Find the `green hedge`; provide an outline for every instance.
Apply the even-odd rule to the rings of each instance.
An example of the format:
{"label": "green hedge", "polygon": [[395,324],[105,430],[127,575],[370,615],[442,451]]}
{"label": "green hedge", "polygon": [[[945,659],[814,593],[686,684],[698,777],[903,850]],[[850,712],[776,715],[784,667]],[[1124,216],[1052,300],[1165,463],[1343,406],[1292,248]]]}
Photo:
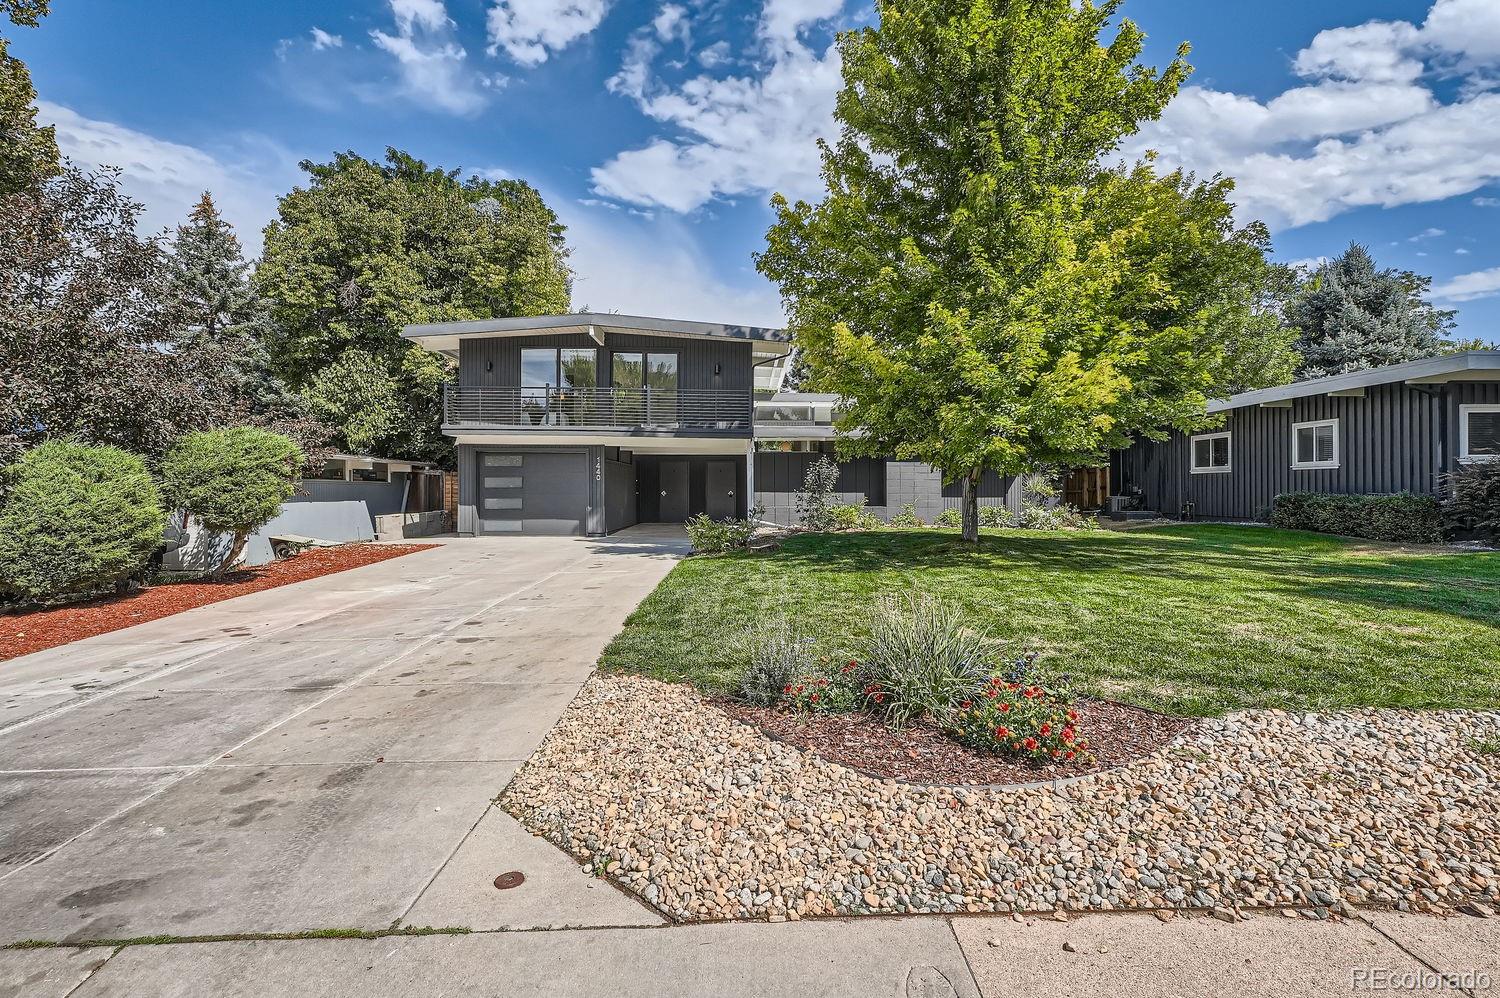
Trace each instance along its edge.
{"label": "green hedge", "polygon": [[1440,507],[1436,497],[1406,493],[1362,495],[1296,492],[1277,495],[1273,502],[1270,519],[1272,526],[1396,542],[1433,543],[1442,541],[1443,533]]}
{"label": "green hedge", "polygon": [[5,495],[0,507],[0,592],[8,598],[30,602],[59,600],[98,593],[140,572],[163,539],[165,516],[157,487],[140,458],[113,447],[97,447],[61,440],[41,444],[4,470]]}

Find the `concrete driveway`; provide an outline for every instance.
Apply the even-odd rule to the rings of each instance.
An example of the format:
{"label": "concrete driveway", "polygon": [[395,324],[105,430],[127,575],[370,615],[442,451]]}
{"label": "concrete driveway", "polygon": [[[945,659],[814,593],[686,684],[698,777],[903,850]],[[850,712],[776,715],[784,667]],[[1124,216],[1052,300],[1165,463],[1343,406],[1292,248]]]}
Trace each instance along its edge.
{"label": "concrete driveway", "polygon": [[[523,832],[490,802],[551,727],[625,617],[687,549],[680,530],[638,528],[602,541],[555,538],[462,539],[384,563],[220,603],[0,665],[0,943],[28,939],[69,940],[431,925],[506,928],[659,924],[659,917],[604,883],[584,876],[562,853]],[[509,869],[525,873],[525,885],[502,893],[492,882]]]}

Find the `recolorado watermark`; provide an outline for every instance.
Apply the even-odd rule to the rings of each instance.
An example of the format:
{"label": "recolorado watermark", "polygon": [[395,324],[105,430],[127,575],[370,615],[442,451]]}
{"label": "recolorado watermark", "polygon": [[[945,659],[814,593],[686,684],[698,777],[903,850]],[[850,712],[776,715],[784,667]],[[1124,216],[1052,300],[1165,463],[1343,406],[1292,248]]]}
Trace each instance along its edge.
{"label": "recolorado watermark", "polygon": [[1356,967],[1351,970],[1351,982],[1354,989],[1376,992],[1415,992],[1465,990],[1474,993],[1492,991],[1491,975],[1482,971],[1463,971],[1455,973],[1441,973],[1427,970],[1415,971],[1400,971],[1382,967]]}

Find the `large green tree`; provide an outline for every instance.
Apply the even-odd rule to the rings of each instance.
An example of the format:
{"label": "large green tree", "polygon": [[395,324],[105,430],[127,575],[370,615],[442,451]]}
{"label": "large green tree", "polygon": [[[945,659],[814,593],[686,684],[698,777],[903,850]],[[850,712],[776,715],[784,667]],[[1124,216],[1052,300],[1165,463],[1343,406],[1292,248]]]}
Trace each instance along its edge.
{"label": "large green tree", "polygon": [[[275,372],[306,395],[315,411],[336,420],[342,446],[398,457],[445,460],[452,451],[439,432],[441,386],[451,376],[448,362],[400,338],[403,324],[567,312],[570,305],[570,274],[561,223],[534,188],[519,180],[459,179],[459,171],[442,171],[391,148],[381,164],[344,152],[326,164],[302,163],[311,181],[280,199],[279,217],[266,228],[264,256],[254,283],[271,306],[273,328],[269,342]],[[372,378],[384,375],[362,388],[349,380],[353,372]]]}
{"label": "large green tree", "polygon": [[1298,373],[1302,380],[1395,364],[1438,355],[1475,343],[1456,344],[1446,336],[1453,329],[1455,312],[1436,308],[1426,298],[1432,283],[1429,277],[1391,268],[1379,269],[1367,248],[1353,243],[1339,256],[1323,263],[1307,278],[1287,309],[1288,322],[1299,334],[1295,345],[1302,358]]}
{"label": "large green tree", "polygon": [[1049,465],[1092,464],[1132,435],[1202,424],[1207,399],[1235,388],[1235,356],[1254,358],[1266,378],[1285,366],[1284,345],[1263,350],[1256,336],[1272,330],[1255,292],[1236,291],[1236,277],[1265,278],[1264,229],[1235,230],[1228,218],[1228,181],[1156,175],[1148,164],[1115,170],[1100,164],[1143,122],[1158,116],[1187,76],[1186,47],[1160,72],[1138,63],[1144,35],[1118,16],[1120,0],[938,0],[914,5],[880,0],[879,25],[839,37],[844,84],[835,107],[842,134],[822,155],[827,195],[817,206],[773,198],[777,217],[757,267],[781,287],[793,335],[810,367],[812,385],[842,395],[846,450],[926,461],[963,485],[963,536],[978,541],[977,485],[983,470],[1015,475]]}
{"label": "large green tree", "polygon": [[[53,127],[38,127],[36,123],[36,93],[25,63],[9,54],[7,40],[0,35],[0,195],[35,185],[59,172],[59,153]],[[47,0],[0,0],[0,9],[15,26],[35,27],[48,10]]]}

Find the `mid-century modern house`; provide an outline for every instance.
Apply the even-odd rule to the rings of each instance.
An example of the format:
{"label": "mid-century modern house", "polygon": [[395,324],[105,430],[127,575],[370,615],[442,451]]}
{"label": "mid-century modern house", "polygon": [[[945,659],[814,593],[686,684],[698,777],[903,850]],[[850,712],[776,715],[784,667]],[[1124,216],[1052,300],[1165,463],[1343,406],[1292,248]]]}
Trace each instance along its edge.
{"label": "mid-century modern house", "polygon": [[[681,522],[702,511],[716,518],[743,517],[758,503],[774,521],[791,522],[793,495],[817,454],[833,451],[832,397],[777,392],[791,344],[782,329],[595,313],[407,326],[402,335],[457,362],[457,380],[445,392],[443,430],[456,441],[459,486],[457,530],[463,534],[606,534],[641,522]],[[860,501],[887,518],[908,503],[926,520],[957,503],[957,485],[945,489],[937,472],[920,463],[864,459],[842,463],[838,490],[846,501]],[[986,502],[1019,504],[1019,483],[993,477],[980,488]]]}
{"label": "mid-century modern house", "polygon": [[1113,456],[1112,478],[1119,486],[1140,488],[1145,507],[1167,516],[1249,520],[1266,518],[1276,494],[1299,491],[1353,494],[1398,493],[1435,494],[1443,476],[1464,462],[1500,459],[1500,351],[1469,351],[1243,393],[1209,405],[1209,412],[1224,414],[1221,428],[1191,435],[1174,432],[1163,442],[1141,440]]}

